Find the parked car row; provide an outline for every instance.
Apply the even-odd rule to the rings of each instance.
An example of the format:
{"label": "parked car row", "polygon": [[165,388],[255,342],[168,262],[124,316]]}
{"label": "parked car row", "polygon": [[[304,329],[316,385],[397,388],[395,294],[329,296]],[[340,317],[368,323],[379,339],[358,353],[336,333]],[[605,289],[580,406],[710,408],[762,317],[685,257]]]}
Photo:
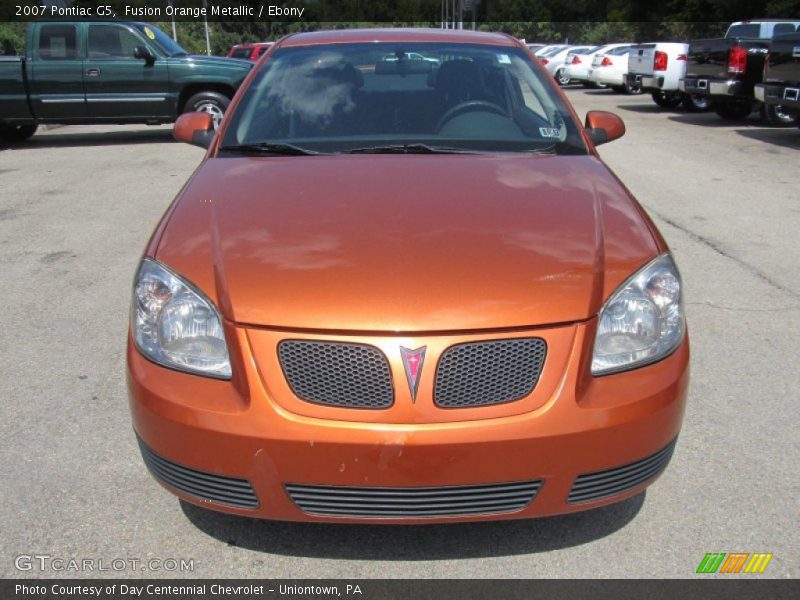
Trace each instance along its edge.
{"label": "parked car row", "polygon": [[686,76],[678,83],[681,91],[707,99],[716,113],[725,120],[738,120],[746,118],[755,110],[760,110],[768,123],[780,126],[790,126],[800,123],[797,98],[800,87],[800,20],[767,20],[732,23],[724,38],[691,41],[687,57]]}
{"label": "parked car row", "polygon": [[800,21],[774,19],[731,23],[724,38],[698,40],[690,42],[618,43],[595,46],[576,46],[554,45],[537,48],[535,54],[543,66],[563,86],[578,82],[587,87],[609,87],[623,93],[649,93],[658,106],[669,109],[682,105],[689,111],[714,110],[720,117],[730,120],[743,119],[759,109],[767,123],[778,126],[791,126],[800,122]]}

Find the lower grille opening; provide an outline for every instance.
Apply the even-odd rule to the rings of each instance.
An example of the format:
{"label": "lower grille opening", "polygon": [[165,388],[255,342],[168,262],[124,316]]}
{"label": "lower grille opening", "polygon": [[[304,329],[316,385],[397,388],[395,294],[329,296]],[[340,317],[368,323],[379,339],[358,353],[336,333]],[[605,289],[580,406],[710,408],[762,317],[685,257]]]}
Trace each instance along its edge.
{"label": "lower grille opening", "polygon": [[541,487],[542,480],[479,485],[407,488],[371,487],[347,487],[316,485],[286,484],[285,488],[291,499],[304,513],[316,515],[331,516],[404,518],[499,514],[519,511],[531,503]]}
{"label": "lower grille opening", "polygon": [[568,503],[578,503],[602,499],[628,491],[656,477],[666,468],[672,456],[677,440],[673,440],[669,445],[658,452],[639,461],[622,466],[592,473],[584,474],[577,477],[568,496]]}
{"label": "lower grille opening", "polygon": [[170,461],[154,452],[136,436],[144,462],[148,469],[155,478],[174,488],[198,499],[235,507],[252,509],[258,507],[258,500],[250,484],[247,480],[221,476],[185,467]]}

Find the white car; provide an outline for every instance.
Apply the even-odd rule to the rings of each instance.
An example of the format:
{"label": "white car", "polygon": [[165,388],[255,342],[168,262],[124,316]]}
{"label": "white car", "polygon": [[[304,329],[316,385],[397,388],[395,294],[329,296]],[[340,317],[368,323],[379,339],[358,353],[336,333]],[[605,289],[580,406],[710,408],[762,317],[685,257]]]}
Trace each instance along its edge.
{"label": "white car", "polygon": [[591,48],[590,46],[566,46],[562,47],[557,47],[539,56],[539,61],[546,69],[558,82],[561,86],[565,86],[570,83],[570,79],[566,74],[564,67],[567,56],[571,52],[575,53],[587,50]]}
{"label": "white car", "polygon": [[589,74],[594,56],[601,52],[608,52],[616,48],[623,46],[629,47],[630,44],[617,43],[594,47],[577,53],[570,53],[567,59],[565,69],[565,73],[570,79],[582,83],[587,87],[598,85],[589,80]]}
{"label": "white car", "polygon": [[546,55],[551,52],[559,50],[568,47],[565,45],[547,45],[543,47],[538,49],[533,54],[537,57],[541,57]]}
{"label": "white car", "polygon": [[640,83],[643,92],[651,93],[654,103],[663,108],[675,108],[682,103],[688,111],[701,111],[710,109],[710,101],[702,96],[687,94],[679,90],[679,82],[685,75],[689,45],[684,43],[668,43],[660,42],[635,45],[631,46],[628,61],[628,71],[627,80],[629,84]]}
{"label": "white car", "polygon": [[589,81],[599,86],[608,86],[618,92],[631,93],[637,93],[641,90],[638,84],[627,84],[626,77],[628,70],[628,56],[630,45],[623,45],[612,49],[599,52],[593,56],[591,66],[588,72]]}

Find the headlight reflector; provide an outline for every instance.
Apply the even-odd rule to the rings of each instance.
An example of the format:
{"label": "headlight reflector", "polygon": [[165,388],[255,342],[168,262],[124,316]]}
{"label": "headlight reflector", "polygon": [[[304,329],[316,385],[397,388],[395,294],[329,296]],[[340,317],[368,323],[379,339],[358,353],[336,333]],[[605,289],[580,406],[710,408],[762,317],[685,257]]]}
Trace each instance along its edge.
{"label": "headlight reflector", "polygon": [[158,262],[145,258],[142,262],[134,283],[131,323],[133,337],[137,347],[143,354],[155,362],[171,368],[212,377],[227,379],[231,377],[231,367],[220,315],[214,306],[200,291]]}
{"label": "headlight reflector", "polygon": [[594,348],[591,371],[593,375],[601,375],[630,369],[657,361],[673,352],[683,338],[685,323],[682,302],[682,285],[677,268],[670,254],[663,254],[646,265],[631,277],[608,299],[600,313]]}

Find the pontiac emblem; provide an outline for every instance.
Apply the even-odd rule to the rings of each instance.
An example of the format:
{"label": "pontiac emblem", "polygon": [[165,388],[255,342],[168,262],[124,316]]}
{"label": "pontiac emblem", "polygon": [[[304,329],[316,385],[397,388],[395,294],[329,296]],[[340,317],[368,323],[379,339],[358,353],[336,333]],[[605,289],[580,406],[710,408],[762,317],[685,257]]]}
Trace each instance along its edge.
{"label": "pontiac emblem", "polygon": [[415,402],[419,383],[419,378],[422,368],[427,347],[425,346],[413,350],[400,346],[400,350],[406,376],[412,398],[412,402]]}

